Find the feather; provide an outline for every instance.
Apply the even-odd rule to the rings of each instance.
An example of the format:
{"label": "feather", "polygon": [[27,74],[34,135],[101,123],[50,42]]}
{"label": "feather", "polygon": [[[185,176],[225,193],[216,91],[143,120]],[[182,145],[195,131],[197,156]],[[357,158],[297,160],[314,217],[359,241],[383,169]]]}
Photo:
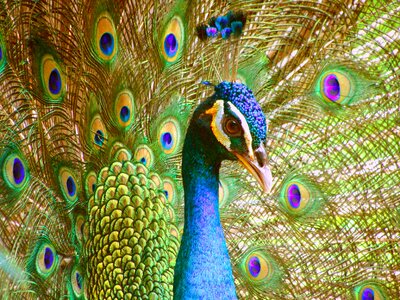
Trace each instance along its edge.
{"label": "feather", "polygon": [[[398,1],[369,0],[305,1],[232,1],[216,0],[188,1],[176,0],[160,1],[56,0],[52,1],[4,0],[0,5],[0,294],[9,299],[172,299],[176,260],[184,228],[184,188],[181,162],[185,137],[193,110],[213,94],[212,87],[224,80],[244,83],[252,90],[267,118],[267,153],[274,180],[270,193],[262,193],[248,173],[236,163],[223,162],[219,177],[219,197],[220,217],[229,253],[237,297],[243,299],[400,299],[400,293],[400,140],[399,125],[400,55],[400,5]],[[188,267],[196,268],[197,260]]]}

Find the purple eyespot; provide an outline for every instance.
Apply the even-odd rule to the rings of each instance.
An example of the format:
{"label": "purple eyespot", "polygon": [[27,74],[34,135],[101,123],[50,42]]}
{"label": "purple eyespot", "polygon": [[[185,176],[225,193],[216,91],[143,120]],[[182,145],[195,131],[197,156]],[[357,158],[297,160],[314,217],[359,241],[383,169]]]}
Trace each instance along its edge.
{"label": "purple eyespot", "polygon": [[363,290],[362,295],[362,300],[373,300],[375,299],[374,295],[374,291],[372,289],[368,288],[367,288]]}
{"label": "purple eyespot", "polygon": [[174,34],[171,33],[167,35],[164,41],[164,50],[168,57],[174,57],[176,54],[178,50],[178,42]]}
{"label": "purple eyespot", "polygon": [[57,95],[61,90],[61,77],[59,72],[56,68],[51,71],[48,82],[48,87],[51,93]]}
{"label": "purple eyespot", "polygon": [[259,259],[257,256],[253,256],[249,259],[248,264],[248,269],[251,276],[256,277],[260,274],[261,268],[261,264]]}
{"label": "purple eyespot", "polygon": [[301,194],[298,185],[294,184],[290,185],[287,192],[287,196],[290,204],[292,208],[297,208],[300,206],[301,200]]}
{"label": "purple eyespot", "polygon": [[100,44],[100,48],[103,53],[104,54],[108,56],[112,54],[114,50],[114,39],[111,33],[105,32],[101,37],[99,42]]}
{"label": "purple eyespot", "polygon": [[21,184],[25,178],[25,170],[23,165],[20,159],[19,158],[15,158],[13,164],[13,176],[16,184]]}
{"label": "purple eyespot", "polygon": [[173,138],[171,134],[172,133],[166,132],[161,135],[161,144],[164,149],[169,150],[172,148],[173,144]]}
{"label": "purple eyespot", "polygon": [[325,96],[330,100],[334,102],[335,102],[340,99],[340,84],[338,79],[336,75],[334,74],[330,74],[325,77],[325,78],[323,82],[323,91]]}
{"label": "purple eyespot", "polygon": [[50,269],[52,267],[54,260],[54,254],[50,247],[46,247],[45,249],[44,258],[44,262],[46,269]]}

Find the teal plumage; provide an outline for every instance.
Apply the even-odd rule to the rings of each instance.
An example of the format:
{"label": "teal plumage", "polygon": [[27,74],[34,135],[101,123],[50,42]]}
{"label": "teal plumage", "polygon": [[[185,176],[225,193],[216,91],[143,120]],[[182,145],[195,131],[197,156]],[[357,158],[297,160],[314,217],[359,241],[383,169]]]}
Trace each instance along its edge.
{"label": "teal plumage", "polygon": [[[263,193],[252,176],[237,162],[223,162],[218,180],[213,182],[213,198],[218,188],[220,220],[230,261],[221,264],[225,268],[231,268],[237,297],[243,299],[400,299],[399,213],[400,205],[399,174],[399,3],[395,1],[152,1],[20,1],[0,2],[0,294],[7,299],[85,299],[172,299],[176,264],[183,232],[185,208],[182,166],[181,161],[190,119],[198,105],[213,95],[213,88],[200,83],[205,81],[216,85],[224,80],[241,82],[251,89],[267,118],[266,152],[273,177],[270,193]],[[240,22],[245,15],[245,24],[236,23],[228,29],[225,22]]]}

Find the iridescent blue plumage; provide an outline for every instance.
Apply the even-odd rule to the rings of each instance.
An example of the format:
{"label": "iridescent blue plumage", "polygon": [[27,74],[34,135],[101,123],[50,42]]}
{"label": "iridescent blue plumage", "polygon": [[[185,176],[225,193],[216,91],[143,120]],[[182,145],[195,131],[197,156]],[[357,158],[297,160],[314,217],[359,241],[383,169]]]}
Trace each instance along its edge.
{"label": "iridescent blue plumage", "polygon": [[[195,111],[188,129],[183,149],[182,168],[182,175],[185,194],[185,214],[184,231],[175,269],[174,288],[174,299],[237,299],[231,265],[223,231],[220,221],[218,196],[219,184],[219,171],[222,160],[235,159],[231,152],[237,150],[228,148],[220,140],[219,134],[225,135],[224,131],[219,133],[214,131],[216,126],[224,126],[226,119],[232,120],[232,116],[223,107],[230,108],[232,103],[246,118],[241,122],[247,122],[255,144],[265,143],[266,134],[266,122],[263,114],[251,91],[242,84],[223,82],[215,87],[215,94],[200,105]],[[239,121],[232,129],[239,125]],[[222,123],[215,125],[217,121]]]}

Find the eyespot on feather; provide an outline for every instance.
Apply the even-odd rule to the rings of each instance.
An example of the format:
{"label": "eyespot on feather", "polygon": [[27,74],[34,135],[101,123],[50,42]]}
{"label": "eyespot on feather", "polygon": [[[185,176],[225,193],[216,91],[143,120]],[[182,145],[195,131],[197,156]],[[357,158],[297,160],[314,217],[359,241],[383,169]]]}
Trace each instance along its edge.
{"label": "eyespot on feather", "polygon": [[87,198],[90,198],[94,193],[96,189],[96,186],[97,178],[96,174],[93,170],[86,175],[85,186],[85,190]]}
{"label": "eyespot on feather", "polygon": [[335,103],[343,105],[350,104],[354,95],[355,83],[351,75],[343,71],[338,70],[332,71],[324,72],[319,79],[319,83],[316,88],[317,92],[323,99],[329,103]]}
{"label": "eyespot on feather", "polygon": [[290,214],[297,217],[303,216],[309,214],[312,210],[316,208],[320,205],[322,205],[323,201],[320,196],[317,189],[311,183],[306,180],[302,178],[292,178],[285,183],[282,188],[280,194],[280,202],[283,208]]}
{"label": "eyespot on feather", "polygon": [[73,292],[76,297],[80,297],[82,296],[84,292],[84,287],[83,289],[84,284],[84,280],[82,274],[82,272],[76,267],[75,266],[72,270],[70,279]]}
{"label": "eyespot on feather", "polygon": [[219,185],[219,206],[221,207],[225,206],[229,198],[229,189],[226,183],[222,180],[220,180]]}
{"label": "eyespot on feather", "polygon": [[161,51],[162,56],[165,61],[169,63],[173,63],[178,60],[182,52],[184,45],[184,28],[183,23],[180,17],[174,16],[168,23],[165,27],[162,35],[162,39],[160,43]]}
{"label": "eyespot on feather", "polygon": [[91,143],[93,143],[96,149],[100,149],[106,143],[107,139],[107,132],[106,130],[103,122],[99,115],[96,115],[93,119],[91,123],[90,137]]}
{"label": "eyespot on feather", "polygon": [[25,185],[28,180],[28,172],[26,164],[22,158],[18,154],[10,153],[5,159],[3,163],[3,177],[5,181],[9,187],[17,190],[21,190]]}
{"label": "eyespot on feather", "polygon": [[279,267],[275,260],[260,247],[248,251],[243,257],[239,266],[239,270],[246,281],[256,289],[260,290],[264,290],[272,288],[277,286],[281,279],[281,272]]}
{"label": "eyespot on feather", "polygon": [[175,153],[180,143],[181,136],[180,129],[178,121],[174,118],[168,118],[163,122],[161,123],[160,128],[158,132],[158,141],[161,148],[164,153],[169,154]]}
{"label": "eyespot on feather", "polygon": [[59,177],[61,190],[64,196],[68,203],[73,204],[74,204],[77,199],[78,195],[78,191],[79,187],[74,176],[70,170],[64,167],[60,169],[59,173]]}
{"label": "eyespot on feather", "polygon": [[104,61],[108,62],[114,59],[118,46],[118,41],[115,28],[114,23],[111,17],[108,13],[103,13],[97,20],[95,28],[95,46],[96,52],[99,58]]}
{"label": "eyespot on feather", "polygon": [[58,102],[62,100],[64,94],[65,88],[65,77],[58,63],[54,60],[53,56],[49,55],[44,55],[42,59],[40,71],[42,84],[45,92],[48,97],[47,97],[50,102]]}
{"label": "eyespot on feather", "polygon": [[150,168],[153,166],[154,160],[154,156],[152,150],[146,145],[139,145],[136,150],[134,155],[135,159],[136,160],[144,165],[148,168]]}
{"label": "eyespot on feather", "polygon": [[366,283],[362,284],[354,289],[355,298],[358,300],[386,300],[387,298],[385,295],[383,288],[378,284],[374,282],[364,282]]}
{"label": "eyespot on feather", "polygon": [[56,269],[58,265],[58,256],[54,248],[51,244],[47,243],[42,243],[38,249],[36,253],[36,264],[35,262],[37,272],[41,277],[46,278],[53,274]]}
{"label": "eyespot on feather", "polygon": [[115,114],[115,118],[120,127],[126,129],[130,128],[133,123],[134,117],[134,104],[133,95],[128,91],[126,90],[119,93],[116,99],[114,112]]}
{"label": "eyespot on feather", "polygon": [[164,178],[163,181],[163,187],[164,193],[166,197],[168,202],[173,205],[175,205],[177,200],[177,196],[176,187],[174,181],[170,178]]}
{"label": "eyespot on feather", "polygon": [[78,241],[83,242],[83,230],[85,222],[85,218],[81,215],[78,215],[75,220],[75,235]]}

